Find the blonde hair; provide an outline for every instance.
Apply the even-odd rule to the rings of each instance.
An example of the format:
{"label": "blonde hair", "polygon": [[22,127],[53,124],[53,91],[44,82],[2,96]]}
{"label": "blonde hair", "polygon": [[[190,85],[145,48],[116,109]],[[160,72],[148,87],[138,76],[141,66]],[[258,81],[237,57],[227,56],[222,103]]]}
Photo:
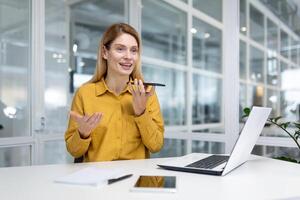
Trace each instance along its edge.
{"label": "blonde hair", "polygon": [[123,23],[118,23],[110,26],[104,33],[99,45],[97,57],[97,61],[95,71],[93,77],[87,82],[90,83],[94,83],[99,81],[104,77],[106,76],[107,70],[107,62],[108,61],[103,58],[103,51],[104,47],[108,49],[110,45],[116,38],[125,33],[129,34],[135,38],[137,42],[138,46],[138,58],[136,62],[133,70],[130,76],[134,79],[139,79],[143,80],[143,78],[141,70],[141,41],[139,35],[135,29],[131,26],[127,24]]}

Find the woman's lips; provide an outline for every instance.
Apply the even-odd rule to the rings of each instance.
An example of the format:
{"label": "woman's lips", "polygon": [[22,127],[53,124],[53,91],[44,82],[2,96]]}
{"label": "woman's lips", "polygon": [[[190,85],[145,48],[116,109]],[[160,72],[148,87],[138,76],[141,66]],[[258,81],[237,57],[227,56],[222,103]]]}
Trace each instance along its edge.
{"label": "woman's lips", "polygon": [[122,63],[119,63],[122,68],[126,70],[129,70],[131,68],[132,64],[130,63],[126,64],[128,63],[120,64]]}

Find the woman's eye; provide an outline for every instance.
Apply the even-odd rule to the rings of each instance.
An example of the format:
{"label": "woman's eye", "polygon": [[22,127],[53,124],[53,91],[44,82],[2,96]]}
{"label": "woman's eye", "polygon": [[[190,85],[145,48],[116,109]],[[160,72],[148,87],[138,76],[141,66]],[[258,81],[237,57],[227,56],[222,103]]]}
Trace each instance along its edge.
{"label": "woman's eye", "polygon": [[137,49],[132,49],[131,52],[133,53],[137,53]]}

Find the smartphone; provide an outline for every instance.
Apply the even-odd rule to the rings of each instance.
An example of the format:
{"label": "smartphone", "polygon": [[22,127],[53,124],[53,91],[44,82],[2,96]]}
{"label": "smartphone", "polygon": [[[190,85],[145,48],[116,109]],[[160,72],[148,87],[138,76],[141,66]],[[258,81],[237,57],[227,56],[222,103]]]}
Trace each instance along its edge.
{"label": "smartphone", "polygon": [[176,176],[139,176],[134,186],[131,190],[132,191],[151,192],[168,192],[172,193],[176,192]]}
{"label": "smartphone", "polygon": [[[143,85],[146,86],[150,86],[148,85],[154,86],[158,86],[165,87],[166,85],[161,83],[149,82],[144,82]],[[134,82],[131,82],[131,84],[134,84]]]}
{"label": "smartphone", "polygon": [[163,87],[167,86],[164,84],[152,82],[144,82],[143,84],[146,86],[150,85],[153,86],[159,86]]}

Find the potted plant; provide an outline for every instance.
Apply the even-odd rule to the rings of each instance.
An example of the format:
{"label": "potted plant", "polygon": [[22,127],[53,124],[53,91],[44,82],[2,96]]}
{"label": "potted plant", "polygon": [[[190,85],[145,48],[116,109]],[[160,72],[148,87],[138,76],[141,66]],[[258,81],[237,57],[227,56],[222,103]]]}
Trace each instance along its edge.
{"label": "potted plant", "polygon": [[[298,139],[300,136],[300,123],[296,122],[291,122],[289,121],[285,122],[281,122],[282,117],[280,116],[276,117],[267,119],[267,122],[276,126],[284,131],[296,144],[300,152],[300,145]],[[282,156],[278,157],[275,158],[278,159],[292,162],[299,163],[300,163],[300,162],[293,158]],[[249,116],[251,109],[247,107],[243,109],[244,114],[242,117],[242,118],[247,117]],[[293,133],[286,128],[292,127],[293,126],[294,133]]]}

